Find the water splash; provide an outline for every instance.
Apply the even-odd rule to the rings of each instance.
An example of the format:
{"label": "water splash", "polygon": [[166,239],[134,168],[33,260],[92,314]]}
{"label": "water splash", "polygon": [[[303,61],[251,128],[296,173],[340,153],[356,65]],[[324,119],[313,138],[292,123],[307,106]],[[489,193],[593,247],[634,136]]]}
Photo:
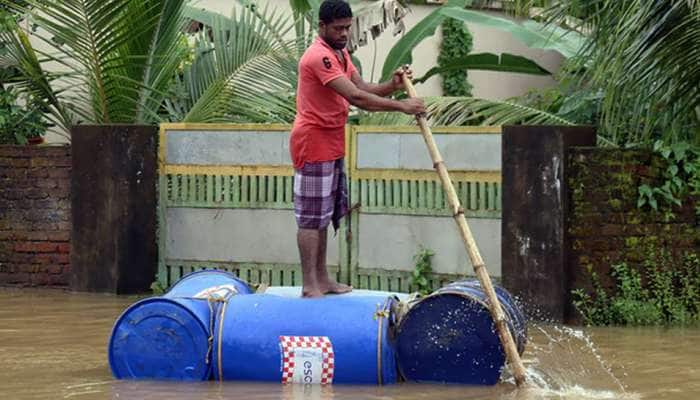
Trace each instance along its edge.
{"label": "water splash", "polygon": [[[590,335],[582,330],[564,326],[532,324],[530,328],[532,333],[523,360],[526,370],[527,388],[513,393],[514,399],[522,400],[537,399],[588,399],[592,400],[623,399],[637,400],[641,398],[640,394],[628,392],[626,386],[615,374],[611,365],[602,357]],[[514,378],[506,373],[503,380],[514,385]]]}

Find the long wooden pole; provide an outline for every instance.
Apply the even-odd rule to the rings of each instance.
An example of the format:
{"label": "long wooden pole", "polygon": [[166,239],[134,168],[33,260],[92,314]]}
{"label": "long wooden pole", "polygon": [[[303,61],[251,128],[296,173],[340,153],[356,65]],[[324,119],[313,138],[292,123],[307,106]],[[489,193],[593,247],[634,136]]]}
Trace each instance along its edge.
{"label": "long wooden pole", "polygon": [[[525,381],[525,370],[512,337],[509,332],[505,316],[483,261],[468,225],[452,182],[440,153],[436,145],[431,131],[427,123],[426,117],[422,115],[417,115],[416,119],[419,126],[433,162],[447,196],[448,203],[451,208],[454,218],[476,274],[487,296],[490,308],[490,312],[495,323],[496,329],[515,378],[516,384],[520,387]],[[417,97],[416,91],[409,78],[404,73],[403,80],[406,91],[411,98]]]}

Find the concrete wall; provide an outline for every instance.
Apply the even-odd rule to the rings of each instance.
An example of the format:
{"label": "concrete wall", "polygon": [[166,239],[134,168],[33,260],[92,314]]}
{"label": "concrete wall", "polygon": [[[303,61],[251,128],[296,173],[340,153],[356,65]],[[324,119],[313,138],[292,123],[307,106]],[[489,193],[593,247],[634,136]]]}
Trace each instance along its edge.
{"label": "concrete wall", "polygon": [[[417,252],[420,245],[436,253],[431,261],[434,272],[446,274],[473,274],[473,270],[454,220],[450,217],[433,217],[372,214],[374,215],[360,215],[359,232],[359,267],[409,271],[414,269],[413,255]],[[468,223],[491,277],[501,277],[501,219],[468,218]]]}
{"label": "concrete wall", "polygon": [[[164,255],[167,260],[234,263],[298,264],[293,210],[272,205],[269,209],[247,208],[243,205],[223,205],[200,198],[193,207],[176,203],[166,209]],[[374,201],[387,210],[375,210],[373,200],[365,202],[363,195],[352,194],[351,204],[360,203],[358,222],[352,222],[352,236],[357,240],[358,256],[350,262],[360,268],[411,271],[414,267],[413,256],[421,246],[434,250],[433,271],[444,274],[470,273],[472,269],[454,222],[447,212],[441,214],[443,200],[436,200],[436,192],[415,191],[407,202],[377,195]],[[219,174],[216,169],[231,166],[290,166],[286,145],[287,127],[281,126],[272,131],[257,131],[248,126],[243,130],[211,130],[182,127],[170,129],[166,128],[164,147],[166,166],[193,166],[214,168],[207,173]],[[352,135],[355,145],[347,159],[357,161],[357,171],[349,162],[347,166],[351,185],[362,186],[355,173],[378,171],[388,174],[386,179],[402,179],[422,183],[412,173],[420,170],[432,173],[433,168],[421,135],[416,132],[382,130],[377,132],[365,127]],[[448,133],[437,131],[435,138],[452,172],[498,172],[501,168],[501,134],[480,132]],[[500,203],[494,193],[480,192],[477,205],[476,188],[471,187],[473,200],[465,198],[462,206],[472,213],[469,223],[492,276],[501,276],[501,231],[499,215]],[[339,238],[329,232],[328,265],[339,265]],[[218,192],[212,196],[220,200]],[[212,190],[222,190],[218,185]]]}
{"label": "concrete wall", "polygon": [[289,150],[289,131],[263,133],[250,131],[228,132],[194,131],[176,131],[168,134],[167,145],[167,162],[173,164],[222,165],[292,165]]}
{"label": "concrete wall", "polygon": [[[469,80],[474,87],[473,96],[483,98],[497,100],[520,95],[533,88],[545,87],[554,84],[552,77],[541,77],[519,74],[478,71],[470,71]],[[552,72],[557,71],[563,59],[559,54],[553,51],[530,49],[511,35],[494,29],[471,24],[469,28],[474,38],[473,52],[508,52],[529,57]],[[358,49],[355,55],[360,59],[363,69],[363,78],[368,81],[376,81],[381,73],[383,63],[390,50],[401,37],[392,35],[390,26],[376,41],[370,40],[369,44]],[[426,40],[417,47],[413,54],[413,66],[416,76],[420,76],[436,65],[441,39],[439,32],[435,36]],[[229,16],[234,6],[239,7],[238,3],[227,0],[200,0],[194,4]],[[411,11],[404,19],[408,30],[435,9],[436,6],[411,5]],[[421,96],[434,96],[441,95],[440,76],[435,76],[416,88]],[[271,6],[278,10],[292,14],[287,0],[268,0]],[[48,142],[68,142],[67,138],[56,131],[50,131],[46,138]],[[41,50],[47,50],[46,44],[38,40],[33,40],[34,45]],[[49,69],[60,70],[60,66],[52,65]],[[504,16],[503,13],[490,13],[494,15]],[[376,65],[372,74],[372,66],[376,60]]]}
{"label": "concrete wall", "polygon": [[[299,257],[296,241],[297,228],[292,210],[214,209],[168,208],[167,217],[166,259],[197,261],[243,262],[291,264],[299,264]],[[327,259],[328,265],[338,265],[338,246],[337,237],[333,233],[333,229],[329,229],[328,236]]]}
{"label": "concrete wall", "polygon": [[[433,163],[426,149],[425,143],[421,134],[369,134],[363,133],[358,136],[357,168],[375,168],[421,170],[433,170]],[[441,134],[433,134],[437,146],[446,164],[451,171],[498,171],[501,167],[501,135],[495,134],[471,134],[467,135]]]}

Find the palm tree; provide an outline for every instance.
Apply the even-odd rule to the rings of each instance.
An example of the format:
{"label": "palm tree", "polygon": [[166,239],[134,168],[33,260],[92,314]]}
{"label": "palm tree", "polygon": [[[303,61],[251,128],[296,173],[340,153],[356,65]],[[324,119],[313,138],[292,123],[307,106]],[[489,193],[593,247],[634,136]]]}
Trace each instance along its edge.
{"label": "palm tree", "polygon": [[604,93],[601,109],[601,129],[614,143],[651,143],[656,137],[671,141],[694,141],[700,144],[700,0],[641,1],[633,0],[606,1],[602,0],[563,0],[552,6],[548,11],[550,20],[556,21],[567,15],[578,17],[581,22],[579,28],[589,32],[587,45],[582,49],[578,59],[582,71],[581,78]]}
{"label": "palm tree", "polygon": [[247,7],[228,18],[216,13],[188,8],[184,13],[193,19],[203,22],[204,27],[194,39],[193,60],[185,65],[182,72],[176,76],[174,93],[181,94],[166,100],[165,107],[168,112],[168,118],[174,121],[195,122],[291,122],[295,114],[294,94],[296,89],[298,56],[297,39],[288,39],[295,25],[292,20],[268,9],[259,10],[255,7]]}
{"label": "palm tree", "polygon": [[[38,28],[35,36],[49,47],[49,51],[41,52],[31,45],[27,31],[19,28],[0,33],[0,38],[8,46],[4,62],[17,66],[21,73],[17,84],[20,89],[42,100],[53,122],[68,132],[73,125],[83,123],[111,124],[116,123],[154,124],[163,121],[211,122],[216,121],[290,121],[293,117],[296,76],[296,55],[295,40],[284,39],[286,32],[294,26],[293,21],[267,10],[259,11],[252,5],[230,18],[185,6],[185,0],[26,0],[31,8],[14,5],[14,9],[29,15]],[[206,20],[205,30],[194,38],[194,50],[190,49],[186,29],[192,21]],[[65,72],[50,72],[43,67],[47,61],[59,64]]]}

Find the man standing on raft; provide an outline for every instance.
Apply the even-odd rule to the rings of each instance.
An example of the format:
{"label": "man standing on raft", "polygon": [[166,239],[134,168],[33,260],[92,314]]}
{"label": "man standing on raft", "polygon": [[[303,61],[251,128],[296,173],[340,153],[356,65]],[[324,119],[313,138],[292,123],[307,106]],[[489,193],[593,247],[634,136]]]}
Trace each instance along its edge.
{"label": "man standing on raft", "polygon": [[353,289],[349,286],[338,283],[328,277],[326,261],[327,228],[331,221],[337,232],[340,220],[348,211],[346,182],[343,159],[345,155],[345,125],[347,121],[349,103],[367,111],[397,111],[412,115],[424,113],[425,107],[422,99],[406,99],[400,101],[383,97],[403,88],[402,76],[405,72],[410,78],[411,70],[401,69],[395,72],[391,80],[378,84],[365,83],[352,63],[346,47],[352,23],[352,12],[349,4],[342,0],[326,0],[320,5],[319,18],[319,38],[306,50],[299,63],[298,72],[299,78],[296,102],[297,112],[290,140],[290,152],[295,171],[294,182],[294,202],[295,216],[298,228],[297,238],[302,268],[304,297],[319,297],[329,293],[346,293]]}

